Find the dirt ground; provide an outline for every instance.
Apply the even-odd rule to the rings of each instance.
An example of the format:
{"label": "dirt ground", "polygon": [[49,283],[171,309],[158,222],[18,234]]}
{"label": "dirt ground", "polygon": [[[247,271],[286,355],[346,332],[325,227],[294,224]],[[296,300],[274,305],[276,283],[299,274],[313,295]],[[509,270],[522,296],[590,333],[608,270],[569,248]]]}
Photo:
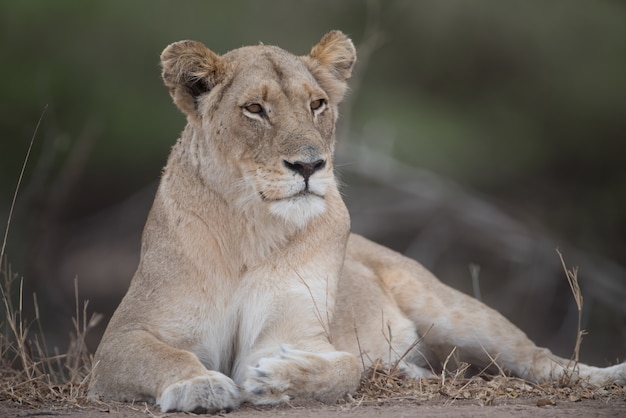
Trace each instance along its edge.
{"label": "dirt ground", "polygon": [[[409,397],[389,398],[378,400],[353,400],[330,406],[310,401],[271,407],[255,407],[247,404],[232,412],[221,412],[215,415],[233,418],[266,417],[300,417],[309,418],[358,416],[367,418],[382,417],[413,417],[417,416],[438,417],[520,417],[626,417],[626,395],[620,393],[616,396],[593,399],[579,399],[573,400],[539,396],[521,396],[513,398],[499,397],[488,402],[475,399],[452,399],[443,397],[429,400],[423,400]],[[131,404],[112,402],[107,403],[83,401],[74,404],[58,403],[31,405],[22,405],[12,402],[0,402],[0,417],[75,417],[98,418],[112,417],[131,418],[158,417],[184,417],[197,416],[192,413],[162,413],[153,405],[143,403]]]}
{"label": "dirt ground", "polygon": [[[388,400],[378,403],[357,403],[346,405],[330,406],[312,403],[259,408],[246,405],[239,409],[229,413],[222,412],[216,415],[232,418],[263,417],[299,417],[310,418],[333,417],[348,417],[355,416],[367,418],[382,417],[413,417],[417,416],[438,417],[501,417],[505,416],[518,417],[626,417],[626,399],[566,401],[555,401],[554,405],[548,400],[541,398],[520,398],[506,401],[498,401],[491,405],[487,406],[473,400],[459,400],[452,402],[438,400],[424,402],[408,399]],[[44,417],[48,416],[97,418],[112,417],[134,418],[153,417],[188,417],[196,415],[189,413],[162,413],[152,405],[140,404],[89,404],[81,406],[56,405],[40,406],[35,408],[2,401],[0,405],[0,417]]]}

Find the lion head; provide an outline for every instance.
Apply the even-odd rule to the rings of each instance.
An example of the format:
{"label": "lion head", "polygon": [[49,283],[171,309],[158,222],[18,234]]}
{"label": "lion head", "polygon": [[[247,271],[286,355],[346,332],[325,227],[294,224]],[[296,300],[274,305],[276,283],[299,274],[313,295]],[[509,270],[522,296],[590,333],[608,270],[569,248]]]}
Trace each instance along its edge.
{"label": "lion head", "polygon": [[175,103],[187,116],[188,124],[181,140],[191,142],[180,148],[193,151],[179,156],[198,172],[204,183],[210,185],[227,200],[243,210],[265,206],[271,215],[299,228],[327,210],[326,197],[330,189],[336,189],[332,160],[335,142],[335,125],[338,115],[337,107],[344,95],[357,55],[351,40],[337,30],[324,36],[307,56],[295,56],[278,47],[261,45],[239,48],[220,57],[197,41],[182,41],[169,45],[161,55],[162,77]]}

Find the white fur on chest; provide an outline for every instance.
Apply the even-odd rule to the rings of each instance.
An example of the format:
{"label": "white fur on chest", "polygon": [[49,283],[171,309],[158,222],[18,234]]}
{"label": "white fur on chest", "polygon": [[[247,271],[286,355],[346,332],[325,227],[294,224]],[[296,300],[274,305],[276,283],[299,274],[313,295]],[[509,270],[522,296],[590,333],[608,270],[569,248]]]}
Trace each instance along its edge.
{"label": "white fur on chest", "polygon": [[[249,367],[254,366],[260,357],[270,355],[283,343],[296,343],[289,340],[289,335],[297,335],[302,339],[302,330],[310,330],[311,336],[322,334],[326,334],[326,339],[330,339],[330,325],[334,308],[335,284],[313,267],[296,269],[289,275],[278,277],[265,276],[268,270],[252,271],[245,275],[240,282],[238,287],[232,291],[230,300],[215,301],[202,309],[204,313],[197,324],[199,338],[193,351],[207,368],[218,370],[231,377],[238,383],[243,381]],[[274,341],[274,335],[281,335],[283,339]]]}

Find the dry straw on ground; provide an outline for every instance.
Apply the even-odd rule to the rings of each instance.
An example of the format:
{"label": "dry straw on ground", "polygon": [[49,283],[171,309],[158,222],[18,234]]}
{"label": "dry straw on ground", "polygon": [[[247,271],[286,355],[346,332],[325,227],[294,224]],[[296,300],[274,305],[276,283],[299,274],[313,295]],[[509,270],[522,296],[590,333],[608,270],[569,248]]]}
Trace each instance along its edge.
{"label": "dry straw on ground", "polygon": [[364,405],[373,404],[380,405],[395,401],[409,401],[422,404],[431,401],[436,401],[451,404],[459,400],[470,401],[483,406],[488,406],[498,402],[504,402],[519,398],[536,399],[538,406],[552,405],[557,401],[579,402],[583,400],[626,401],[626,386],[612,385],[598,388],[586,385],[581,381],[577,382],[542,384],[534,384],[518,378],[501,375],[492,376],[484,374],[465,377],[469,366],[465,365],[454,371],[442,373],[438,378],[414,380],[404,378],[378,363],[363,376],[361,387],[349,402]]}

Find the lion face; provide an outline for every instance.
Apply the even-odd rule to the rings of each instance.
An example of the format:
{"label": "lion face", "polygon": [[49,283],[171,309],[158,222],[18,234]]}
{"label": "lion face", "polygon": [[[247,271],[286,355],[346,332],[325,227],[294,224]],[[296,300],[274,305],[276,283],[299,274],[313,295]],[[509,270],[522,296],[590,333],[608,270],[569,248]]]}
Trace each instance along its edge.
{"label": "lion face", "polygon": [[330,33],[306,57],[297,57],[277,47],[262,45],[237,49],[220,57],[197,42],[182,41],[171,45],[162,53],[163,78],[175,102],[188,115],[189,127],[195,131],[190,136],[197,154],[195,163],[207,182],[219,184],[225,197],[235,196],[234,202],[243,209],[263,207],[274,216],[300,228],[326,210],[326,197],[330,189],[336,189],[332,160],[334,149],[337,106],[345,91],[345,82],[349,76],[354,62],[354,46],[343,34]]}
{"label": "lion face", "polygon": [[[336,187],[332,164],[336,108],[329,103],[329,97],[306,68],[302,60],[273,47],[253,47],[235,51],[224,58],[227,63],[232,63],[232,81],[228,97],[223,96],[221,105],[215,112],[211,111],[212,100],[209,96],[201,109],[212,138],[225,159],[237,166],[248,203],[266,205],[271,213],[290,222],[303,226],[311,219],[325,210],[324,197],[329,187]],[[227,135],[222,128],[229,119],[236,119]],[[261,61],[253,50],[259,48],[266,50]],[[237,146],[227,146],[226,141],[236,142]],[[256,58],[254,63],[248,62],[248,56]]]}

